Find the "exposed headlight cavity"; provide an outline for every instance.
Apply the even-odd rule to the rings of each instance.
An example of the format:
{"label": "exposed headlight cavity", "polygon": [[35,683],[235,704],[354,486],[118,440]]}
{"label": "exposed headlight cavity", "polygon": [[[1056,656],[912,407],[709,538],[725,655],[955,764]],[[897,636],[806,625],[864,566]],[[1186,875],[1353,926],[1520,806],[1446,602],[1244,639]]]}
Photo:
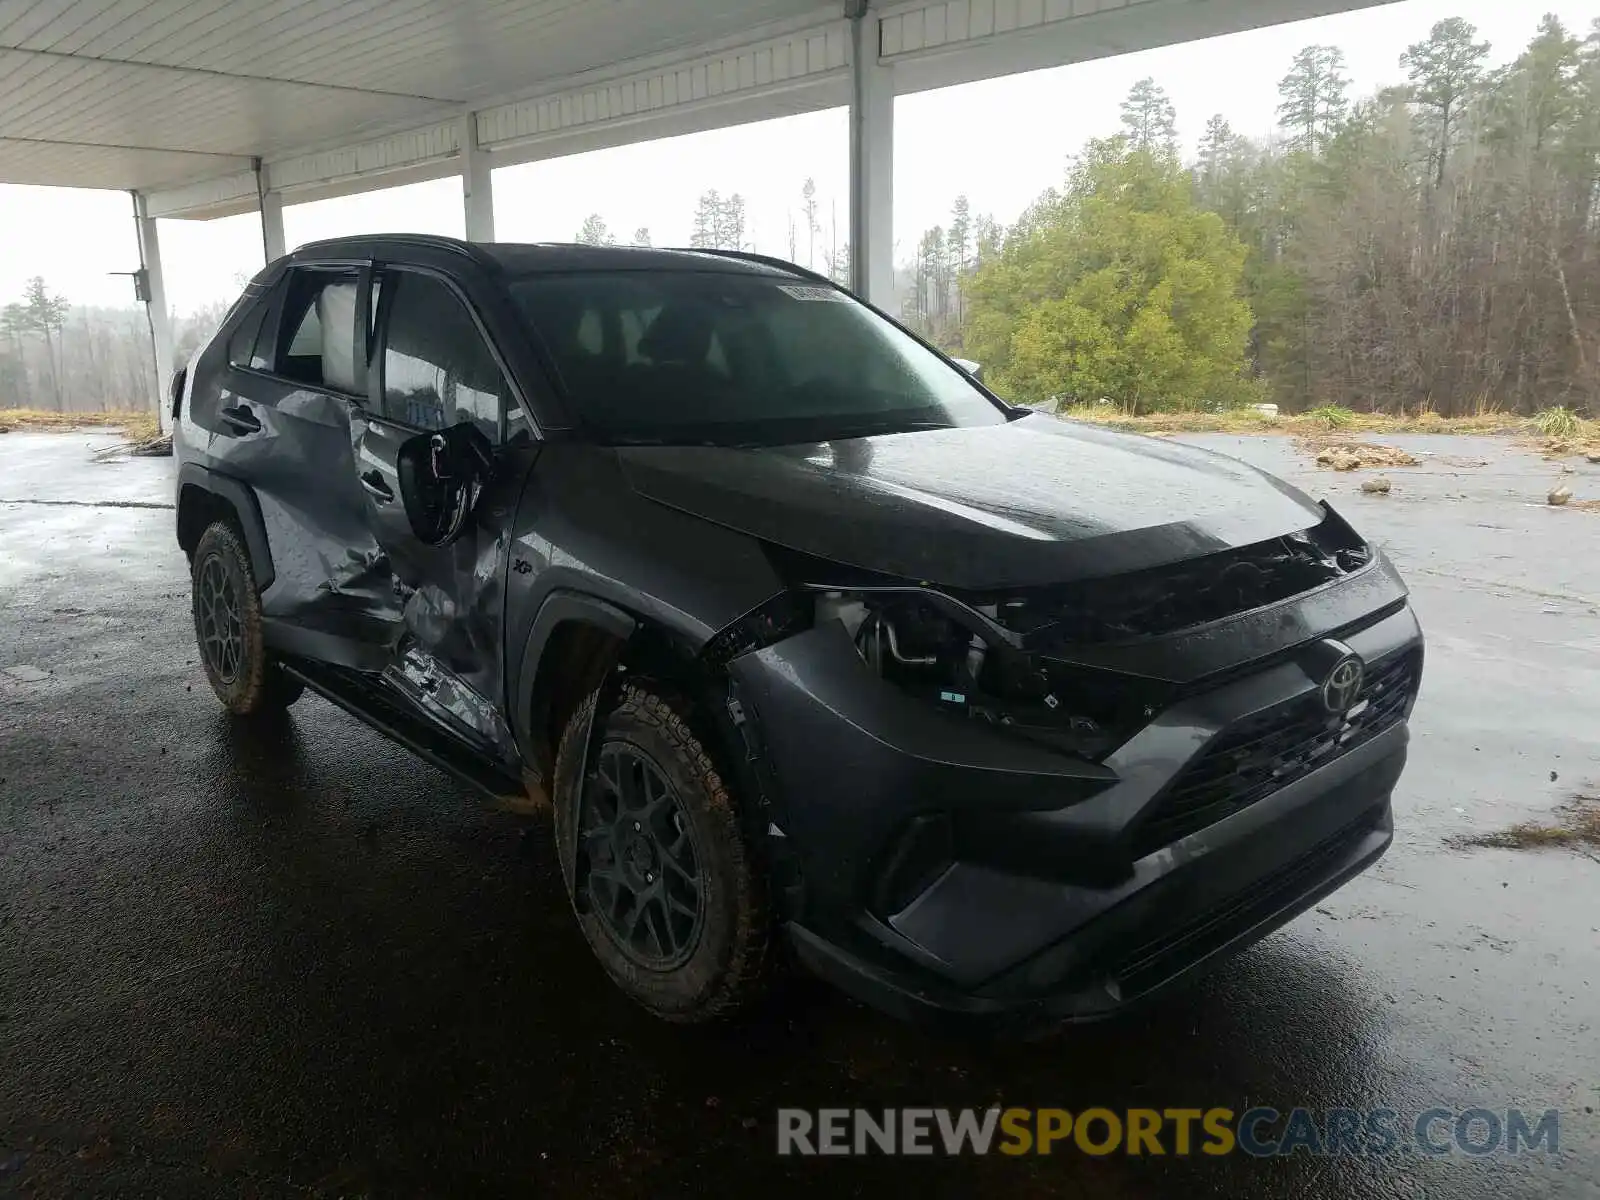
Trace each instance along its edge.
{"label": "exposed headlight cavity", "polygon": [[821,592],[816,601],[815,622],[838,621],[844,626],[864,664],[881,678],[956,715],[988,723],[1075,754],[1097,759],[1119,743],[1122,711],[1118,689],[1089,685],[1069,669],[1020,650],[994,620],[996,614],[924,589]]}

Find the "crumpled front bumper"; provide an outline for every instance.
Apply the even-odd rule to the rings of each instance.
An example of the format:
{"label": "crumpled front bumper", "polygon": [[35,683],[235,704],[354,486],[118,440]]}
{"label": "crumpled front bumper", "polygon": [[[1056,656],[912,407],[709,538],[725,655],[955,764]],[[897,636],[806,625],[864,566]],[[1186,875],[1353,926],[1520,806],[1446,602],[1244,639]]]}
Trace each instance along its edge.
{"label": "crumpled front bumper", "polygon": [[[986,1018],[1025,1025],[1102,1017],[1262,937],[1374,862],[1392,841],[1389,796],[1404,766],[1408,736],[1405,718],[1238,811],[1152,852],[1140,849],[1139,829],[1192,760],[1237,722],[1307,700],[1321,684],[1316,656],[1288,654],[1174,705],[1100,765],[1079,761],[934,709],[867,673],[841,627],[828,623],[731,663],[773,809],[772,837],[799,877],[790,895],[790,932],[801,960],[845,991],[902,1016]],[[1408,606],[1403,606],[1340,638],[1373,667],[1421,652],[1421,633]]]}

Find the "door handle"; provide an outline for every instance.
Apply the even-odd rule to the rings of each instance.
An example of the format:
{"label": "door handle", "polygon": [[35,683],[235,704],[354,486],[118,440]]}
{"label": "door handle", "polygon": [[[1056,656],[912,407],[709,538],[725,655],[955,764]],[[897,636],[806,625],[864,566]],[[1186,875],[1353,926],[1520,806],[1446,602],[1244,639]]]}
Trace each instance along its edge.
{"label": "door handle", "polygon": [[219,410],[219,415],[224,422],[240,432],[259,432],[262,427],[260,421],[246,404],[233,407],[224,407]]}
{"label": "door handle", "polygon": [[388,502],[393,500],[394,494],[381,473],[376,470],[371,470],[360,476],[360,481],[364,489],[370,494],[381,501]]}

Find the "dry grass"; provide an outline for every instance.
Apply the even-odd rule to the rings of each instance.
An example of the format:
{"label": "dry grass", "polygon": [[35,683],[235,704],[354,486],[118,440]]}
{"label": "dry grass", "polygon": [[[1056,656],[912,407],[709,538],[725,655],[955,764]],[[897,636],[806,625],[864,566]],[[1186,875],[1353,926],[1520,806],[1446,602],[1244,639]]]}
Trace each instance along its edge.
{"label": "dry grass", "polygon": [[125,431],[129,439],[136,442],[147,440],[159,433],[157,415],[151,411],[62,412],[31,409],[0,409],[0,431],[9,432],[13,430],[59,430],[90,427],[120,427]]}
{"label": "dry grass", "polygon": [[[1463,434],[1526,434],[1536,432],[1529,420],[1490,410],[1467,416],[1445,417],[1431,411],[1405,416],[1353,412],[1328,406],[1303,414],[1268,416],[1249,408],[1210,412],[1175,412],[1132,417],[1113,406],[1088,406],[1064,409],[1061,416],[1141,433],[1209,432],[1281,434],[1324,438],[1333,431],[1341,435],[1360,433],[1387,434],[1422,433]],[[1581,439],[1600,443],[1600,422],[1589,420],[1581,422]]]}
{"label": "dry grass", "polygon": [[1588,422],[1589,428],[1580,432],[1576,438],[1556,437],[1545,437],[1539,440],[1538,447],[1545,458],[1553,460],[1579,456],[1585,456],[1593,460],[1600,455],[1600,422]]}
{"label": "dry grass", "polygon": [[1452,845],[1471,848],[1482,847],[1519,849],[1600,847],[1600,796],[1578,795],[1573,802],[1557,810],[1552,824],[1523,823],[1498,832],[1453,839]]}

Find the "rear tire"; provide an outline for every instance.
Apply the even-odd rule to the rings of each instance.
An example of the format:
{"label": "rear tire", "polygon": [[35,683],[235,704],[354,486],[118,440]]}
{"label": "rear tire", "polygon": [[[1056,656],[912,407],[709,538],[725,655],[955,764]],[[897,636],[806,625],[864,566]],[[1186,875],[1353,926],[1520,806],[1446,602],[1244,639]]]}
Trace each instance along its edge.
{"label": "rear tire", "polygon": [[231,523],[220,521],[210,524],[198,541],[191,562],[193,616],[201,662],[213,691],[228,710],[238,716],[254,716],[281,712],[300,698],[304,685],[281,670],[265,651],[260,598],[249,556],[237,529]]}
{"label": "rear tire", "polygon": [[[701,1023],[729,1017],[754,1003],[767,989],[773,934],[766,891],[734,801],[708,747],[690,728],[687,703],[653,683],[629,682],[611,711],[595,714],[603,690],[589,695],[567,723],[558,751],[554,780],[556,841],[564,878],[581,930],[608,975],[625,994],[657,1016],[675,1023]],[[590,759],[584,769],[585,733]]]}

